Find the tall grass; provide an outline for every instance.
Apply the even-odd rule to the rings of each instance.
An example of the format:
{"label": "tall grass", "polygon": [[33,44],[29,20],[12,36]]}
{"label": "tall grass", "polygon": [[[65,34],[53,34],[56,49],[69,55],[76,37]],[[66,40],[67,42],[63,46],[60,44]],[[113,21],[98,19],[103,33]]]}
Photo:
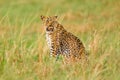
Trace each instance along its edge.
{"label": "tall grass", "polygon": [[[96,0],[65,0],[67,1],[62,0],[56,1],[57,0],[44,1],[46,0],[41,1],[37,0],[1,0],[0,3],[0,80],[120,80],[120,57],[120,16],[120,12],[119,8],[120,2],[119,0],[113,1],[115,0],[100,0],[102,1]],[[50,15],[58,15],[59,17],[59,22],[64,25],[65,29],[70,32],[77,36],[81,39],[85,46],[88,53],[89,65],[85,67],[76,63],[68,64],[63,64],[62,59],[62,57],[59,61],[55,62],[55,59],[49,56],[49,50],[46,43],[45,36],[45,31],[40,19],[39,19],[41,14]]]}

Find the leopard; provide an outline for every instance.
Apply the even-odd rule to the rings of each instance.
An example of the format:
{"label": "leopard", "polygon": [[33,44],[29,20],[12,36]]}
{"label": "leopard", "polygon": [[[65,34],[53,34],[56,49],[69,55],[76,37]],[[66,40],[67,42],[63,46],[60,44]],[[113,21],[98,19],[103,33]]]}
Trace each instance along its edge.
{"label": "leopard", "polygon": [[87,60],[86,50],[85,49],[84,45],[80,39],[71,33],[66,30],[63,26],[63,25],[58,22],[58,16],[45,16],[41,15],[40,17],[43,23],[44,28],[45,26],[46,40],[50,50],[50,55],[56,58],[56,60],[58,60],[60,55],[64,56],[66,60],[70,60],[69,61],[71,60],[74,61],[83,59]]}

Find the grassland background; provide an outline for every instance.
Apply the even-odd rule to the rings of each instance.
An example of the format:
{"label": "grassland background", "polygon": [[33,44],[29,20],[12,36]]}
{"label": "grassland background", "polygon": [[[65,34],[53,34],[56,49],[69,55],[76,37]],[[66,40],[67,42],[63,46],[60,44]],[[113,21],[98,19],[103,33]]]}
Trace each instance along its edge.
{"label": "grassland background", "polygon": [[[0,0],[0,80],[120,80],[120,1],[118,0]],[[47,15],[58,15],[59,17],[59,22],[64,25],[65,29],[77,36],[82,40],[86,48],[87,52],[89,52],[89,65],[88,67],[84,67],[78,64],[63,64],[61,59],[55,63],[55,59],[49,57],[49,51],[46,43],[45,36],[45,31],[43,26],[42,28],[42,23],[40,19],[40,14]]]}

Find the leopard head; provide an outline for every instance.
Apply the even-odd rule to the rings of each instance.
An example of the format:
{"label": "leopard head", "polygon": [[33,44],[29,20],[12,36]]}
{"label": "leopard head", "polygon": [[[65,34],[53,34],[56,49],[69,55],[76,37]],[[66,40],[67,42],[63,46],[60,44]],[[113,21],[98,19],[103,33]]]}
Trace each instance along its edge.
{"label": "leopard head", "polygon": [[62,28],[64,27],[61,26],[60,25],[57,21],[57,18],[59,17],[55,16],[51,16],[47,17],[45,16],[41,16],[41,20],[43,21],[44,26],[46,30],[46,32],[48,32],[52,33],[57,32]]}

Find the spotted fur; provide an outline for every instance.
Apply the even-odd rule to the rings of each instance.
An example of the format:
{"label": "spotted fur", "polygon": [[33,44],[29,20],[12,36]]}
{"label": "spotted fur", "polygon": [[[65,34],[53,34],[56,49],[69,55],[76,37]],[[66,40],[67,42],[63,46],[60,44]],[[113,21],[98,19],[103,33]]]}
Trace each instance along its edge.
{"label": "spotted fur", "polygon": [[58,57],[56,56],[60,54],[67,58],[80,59],[83,57],[86,57],[85,50],[85,48],[83,44],[80,39],[79,39],[71,33],[66,31],[62,25],[58,23],[60,22],[57,21],[57,16],[48,17],[42,16],[41,17],[41,18],[45,27],[46,31],[46,38],[48,43],[49,49],[50,47],[50,52],[51,56]]}

